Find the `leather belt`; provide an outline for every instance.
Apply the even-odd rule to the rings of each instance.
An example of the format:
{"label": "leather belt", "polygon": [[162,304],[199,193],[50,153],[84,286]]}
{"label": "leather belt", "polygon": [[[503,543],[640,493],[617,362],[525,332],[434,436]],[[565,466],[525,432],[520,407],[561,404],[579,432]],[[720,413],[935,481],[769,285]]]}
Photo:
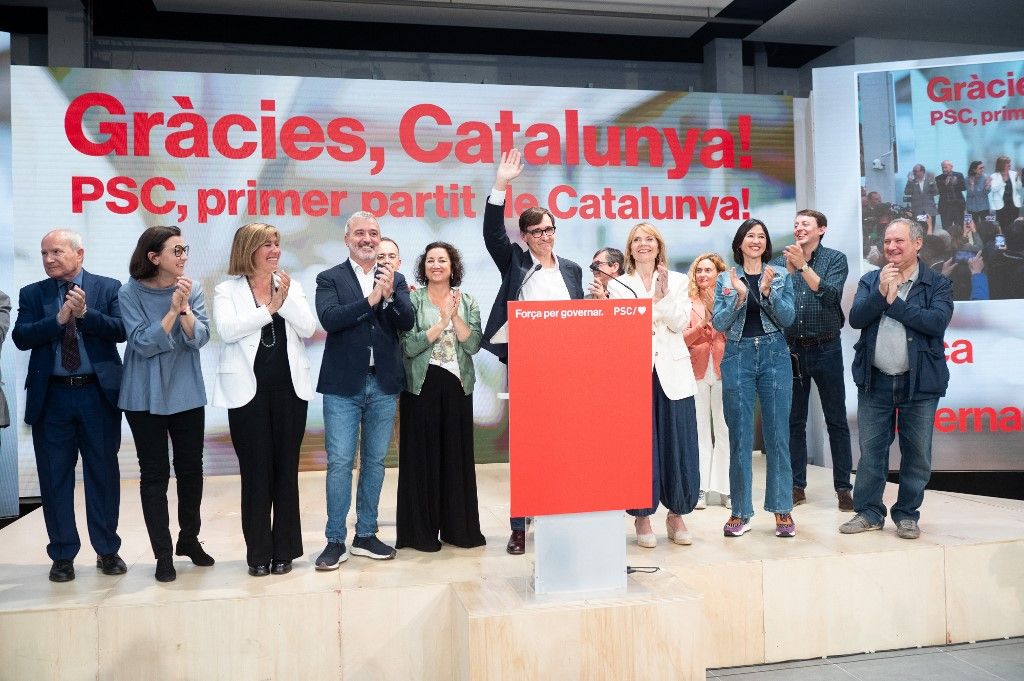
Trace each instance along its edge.
{"label": "leather belt", "polygon": [[97,382],[97,378],[95,374],[89,374],[85,375],[71,375],[67,376],[53,375],[49,379],[49,383],[53,385],[58,385],[66,387],[82,387],[93,384]]}
{"label": "leather belt", "polygon": [[799,338],[793,337],[787,339],[788,344],[791,346],[804,348],[819,347],[839,338],[840,334],[837,332],[833,332],[835,333],[819,336]]}

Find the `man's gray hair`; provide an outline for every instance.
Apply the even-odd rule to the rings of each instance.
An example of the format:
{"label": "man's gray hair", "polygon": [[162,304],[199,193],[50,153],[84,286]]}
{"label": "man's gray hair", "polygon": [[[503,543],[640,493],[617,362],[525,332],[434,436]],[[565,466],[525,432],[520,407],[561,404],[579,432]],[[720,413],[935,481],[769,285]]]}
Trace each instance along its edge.
{"label": "man's gray hair", "polygon": [[920,222],[907,218],[898,218],[891,221],[887,227],[888,228],[898,224],[907,225],[909,232],[910,240],[922,240],[924,236],[924,227]]}
{"label": "man's gray hair", "polygon": [[70,229],[59,228],[50,231],[44,238],[47,236],[54,235],[59,237],[63,241],[69,245],[71,249],[76,251],[83,249],[83,239],[80,234]]}
{"label": "man's gray hair", "polygon": [[372,221],[379,230],[380,226],[377,217],[368,211],[357,211],[350,216],[346,222],[346,233],[350,232],[353,224],[355,221],[363,219]]}

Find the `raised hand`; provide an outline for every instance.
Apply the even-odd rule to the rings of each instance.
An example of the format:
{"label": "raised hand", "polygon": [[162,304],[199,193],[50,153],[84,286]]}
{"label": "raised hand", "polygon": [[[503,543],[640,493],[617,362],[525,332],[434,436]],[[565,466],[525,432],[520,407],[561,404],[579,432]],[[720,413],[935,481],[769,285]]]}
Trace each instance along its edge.
{"label": "raised hand", "polygon": [[595,278],[590,284],[588,288],[588,293],[597,299],[605,299],[607,296],[607,291],[604,285]]}
{"label": "raised hand", "polygon": [[270,302],[268,306],[268,311],[272,314],[277,312],[283,305],[287,297],[290,287],[290,277],[285,271],[281,270],[276,273],[278,277],[278,284],[277,289],[273,291]]}
{"label": "raised hand", "polygon": [[668,282],[669,276],[667,268],[663,265],[658,265],[656,270],[658,275],[653,294],[653,301],[657,302],[666,296],[669,292]]}
{"label": "raised hand", "polygon": [[523,162],[521,153],[517,149],[513,148],[502,154],[501,159],[497,167],[494,188],[500,191],[505,190],[512,181],[520,175],[525,166]]}
{"label": "raised hand", "polygon": [[807,265],[807,261],[803,254],[802,250],[796,243],[783,248],[783,254],[786,260],[786,264],[787,270],[792,274],[796,269]]}
{"label": "raised hand", "polygon": [[770,294],[772,282],[776,276],[776,270],[771,266],[769,265],[764,268],[761,278],[759,288],[762,297],[767,298]]}
{"label": "raised hand", "polygon": [[192,287],[192,281],[186,277],[179,277],[171,298],[170,311],[182,314],[188,312],[189,306],[189,298]]}
{"label": "raised hand", "polygon": [[730,270],[730,281],[733,288],[737,291],[738,297],[738,303],[741,304],[745,301],[748,292],[747,287],[742,278],[738,275],[737,268],[735,267]]}

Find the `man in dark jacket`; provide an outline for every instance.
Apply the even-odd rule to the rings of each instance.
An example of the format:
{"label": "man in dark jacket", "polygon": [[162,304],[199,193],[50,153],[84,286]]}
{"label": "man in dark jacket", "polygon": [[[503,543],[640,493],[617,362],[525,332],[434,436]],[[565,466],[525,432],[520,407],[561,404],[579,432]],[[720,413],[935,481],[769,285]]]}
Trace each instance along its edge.
{"label": "man in dark jacket", "polygon": [[326,546],[315,562],[316,570],[333,570],[348,559],[346,523],[352,500],[352,476],[358,443],[360,470],[356,501],[357,518],[350,553],[377,560],[394,559],[395,549],[376,538],[379,499],[384,476],[384,459],[391,440],[398,395],[406,386],[398,335],[413,327],[413,313],[406,280],[397,270],[399,264],[397,244],[390,240],[387,254],[395,257],[377,259],[382,239],[378,222],[371,213],[360,211],[348,218],[344,238],[350,258],[318,275],[315,301],[318,317],[327,334],[317,389],[323,396],[327,464],[326,489],[327,503]]}
{"label": "man in dark jacket", "polygon": [[954,309],[951,281],[927,267],[917,256],[923,244],[923,230],[918,222],[899,218],[888,225],[884,238],[885,266],[861,277],[849,319],[851,327],[863,330],[856,346],[852,374],[858,389],[858,414],[860,457],[853,494],[856,516],[839,527],[841,533],[850,534],[881,529],[887,511],[882,499],[887,476],[890,447],[898,430],[901,456],[899,493],[891,512],[900,538],[915,539],[919,536],[919,510],[931,471],[931,448],[937,402],[946,392],[950,374],[944,358],[943,339]]}
{"label": "man in dark jacket", "polygon": [[116,344],[126,340],[118,301],[119,281],[83,270],[84,250],[80,234],[59,228],[43,236],[40,252],[47,279],[24,286],[19,293],[19,313],[11,336],[19,349],[31,351],[26,382],[25,422],[31,426],[45,524],[49,539],[46,551],[53,562],[48,579],[59,583],[75,579],[73,561],[81,547],[74,511],[75,466],[81,453],[89,539],[98,556],[96,566],[106,575],[121,575],[128,569],[118,553],[122,541],[118,535],[120,480],[118,460],[121,432],[121,412],[117,406],[123,365]]}
{"label": "man in dark jacket", "polygon": [[[518,300],[551,300],[582,299],[584,295],[582,287],[582,270],[576,262],[554,255],[556,225],[553,214],[547,209],[539,207],[527,208],[519,217],[520,236],[527,245],[526,249],[512,243],[506,232],[504,222],[505,191],[524,168],[520,152],[514,148],[503,154],[497,169],[495,183],[486,205],[483,226],[483,236],[487,250],[502,276],[502,282],[491,309],[483,335],[483,347],[497,356],[502,362],[507,363],[508,345],[505,340],[492,340],[499,331],[504,332],[508,320],[507,303]],[[506,549],[509,554],[520,555],[525,552],[525,518],[514,517],[510,519],[511,534]]]}

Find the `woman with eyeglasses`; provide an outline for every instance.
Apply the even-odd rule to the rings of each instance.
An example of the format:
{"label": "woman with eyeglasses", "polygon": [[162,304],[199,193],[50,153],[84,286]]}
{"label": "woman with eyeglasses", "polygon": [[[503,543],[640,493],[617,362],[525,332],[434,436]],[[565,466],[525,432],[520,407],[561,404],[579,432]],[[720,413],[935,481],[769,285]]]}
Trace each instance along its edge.
{"label": "woman with eyeglasses", "polygon": [[700,490],[696,509],[706,509],[708,492],[716,492],[722,506],[730,507],[729,466],[729,432],[724,416],[720,362],[724,354],[725,336],[711,324],[716,279],[726,268],[725,261],[716,253],[703,253],[694,260],[689,271],[689,293],[691,308],[689,323],[683,335],[688,348],[696,382],[695,406],[697,414],[700,478]]}
{"label": "woman with eyeglasses", "polygon": [[753,515],[752,486],[752,452],[754,437],[754,399],[760,401],[766,463],[765,510],[774,514],[777,537],[793,537],[797,531],[791,513],[793,480],[789,449],[789,420],[792,396],[793,369],[784,329],[793,324],[795,317],[793,284],[786,269],[778,271],[768,264],[772,257],[771,239],[763,222],[750,218],[741,224],[732,241],[733,259],[742,269],[735,267],[717,276],[712,323],[727,339],[721,366],[724,411],[730,440],[730,485],[732,514],[723,529],[725,537],[738,537],[749,531]]}
{"label": "woman with eyeglasses", "polygon": [[[699,496],[698,440],[695,405],[696,384],[688,350],[682,335],[691,317],[687,275],[668,270],[665,242],[657,228],[648,223],[640,223],[633,227],[627,238],[625,258],[626,274],[620,279],[641,298],[651,299],[653,323],[652,344],[653,486],[651,507],[626,511],[633,516],[638,546],[653,549],[657,543],[650,520],[660,504],[667,508],[666,528],[669,540],[680,545],[692,545],[693,537],[682,518],[696,507]],[[612,297],[625,297],[613,291]]]}
{"label": "woman with eyeglasses", "polygon": [[[139,238],[129,264],[130,279],[120,289],[118,298],[127,337],[118,407],[123,409],[135,442],[140,471],[140,493],[144,518],[156,562],[155,578],[162,583],[176,579],[172,554],[189,557],[196,566],[211,566],[215,562],[200,543],[200,510],[203,488],[203,459],[206,393],[200,362],[200,350],[210,338],[202,286],[184,275],[189,249],[176,226],[156,226],[146,229]],[[177,511],[179,530],[176,545],[171,545],[167,493],[170,472],[168,436],[172,444],[178,503]]]}
{"label": "woman with eyeglasses", "polygon": [[280,269],[280,233],[273,225],[252,222],[239,228],[234,235],[229,258],[228,279],[215,288],[214,321],[223,343],[212,401],[215,406],[227,408],[230,436],[238,459],[241,482],[241,518],[249,575],[257,577],[291,572],[293,560],[303,554],[299,506],[298,475],[300,449],[305,431],[308,402],[313,396],[310,368],[303,340],[312,336],[318,326],[300,283]]}
{"label": "woman with eyeglasses", "polygon": [[447,242],[430,243],[418,258],[416,280],[423,286],[410,294],[415,318],[414,326],[401,337],[408,388],[400,396],[400,437],[396,548],[411,548],[426,552],[440,551],[442,542],[465,549],[486,544],[480,528],[473,439],[473,390],[476,379],[472,356],[479,351],[482,337],[479,306],[473,297],[459,289],[464,271],[460,252]]}

